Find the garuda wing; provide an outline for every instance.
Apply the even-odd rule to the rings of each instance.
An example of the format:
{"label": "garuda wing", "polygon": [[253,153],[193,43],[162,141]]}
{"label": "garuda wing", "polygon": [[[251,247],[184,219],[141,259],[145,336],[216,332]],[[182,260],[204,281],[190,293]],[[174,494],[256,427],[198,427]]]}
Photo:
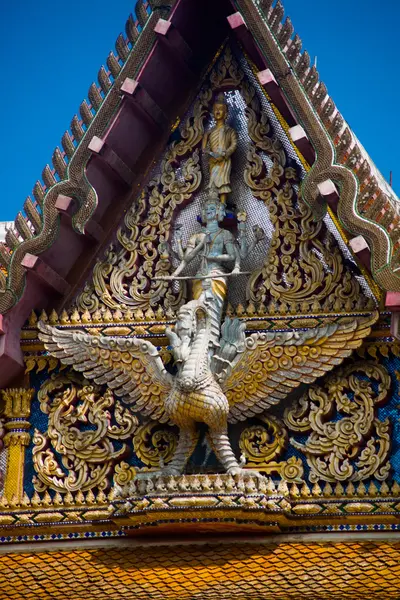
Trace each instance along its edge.
{"label": "garuda wing", "polygon": [[160,422],[165,422],[169,421],[164,409],[164,401],[171,389],[173,381],[172,377],[166,370],[155,346],[149,342],[136,338],[121,338],[101,336],[94,336],[76,331],[61,330],[39,322],[39,337],[43,342],[50,354],[58,358],[63,364],[70,365],[76,370],[82,372],[87,379],[92,379],[98,384],[105,384],[117,394],[133,405],[133,409]]}
{"label": "garuda wing", "polygon": [[229,422],[234,423],[263,412],[267,408],[285,399],[292,390],[302,384],[309,384],[339,364],[362,344],[363,339],[369,334],[371,327],[378,317],[377,312],[367,317],[362,317],[345,324],[333,324],[300,332],[270,332],[262,334],[253,334],[246,339],[246,347],[243,353],[238,356],[228,377],[220,382],[222,388],[228,399],[230,406]]}

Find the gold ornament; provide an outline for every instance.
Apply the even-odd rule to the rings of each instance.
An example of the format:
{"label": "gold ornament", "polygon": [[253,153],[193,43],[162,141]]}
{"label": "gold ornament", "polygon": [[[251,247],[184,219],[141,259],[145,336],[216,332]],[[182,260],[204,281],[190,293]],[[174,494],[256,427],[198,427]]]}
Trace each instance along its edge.
{"label": "gold ornament", "polygon": [[132,481],[135,477],[136,473],[136,469],[134,467],[123,461],[115,466],[114,477],[114,483],[122,487],[122,486],[126,485]]}
{"label": "gold ornament", "polygon": [[31,404],[35,391],[34,389],[10,388],[2,391],[2,395],[5,405],[4,410],[6,435],[4,437],[4,446],[8,448],[6,474],[4,488],[4,495],[10,501],[19,502],[23,496],[23,482],[25,462],[25,449],[29,444],[31,436],[29,432],[30,424],[28,420],[31,410]]}
{"label": "gold ornament", "polygon": [[[212,95],[210,89],[200,93],[194,107],[193,114],[181,130],[181,140],[169,147],[161,165],[161,173],[152,180],[126,215],[124,226],[117,231],[117,245],[110,246],[103,261],[98,262],[93,269],[93,285],[87,285],[77,301],[77,309],[94,314],[101,309],[104,313],[107,307],[125,313],[131,309],[142,309],[146,311],[151,306],[173,311],[182,301],[185,290],[184,285],[176,292],[172,292],[166,282],[153,279],[168,275],[171,271],[171,262],[168,250],[172,223],[177,207],[188,201],[199,188],[202,179],[199,151],[195,149],[200,144],[204,134],[203,124]],[[178,176],[178,164],[181,172]]]}
{"label": "gold ornament", "polygon": [[24,361],[26,366],[25,373],[34,372],[38,373],[46,369],[47,372],[50,372],[57,368],[60,365],[58,360],[48,355],[29,355],[24,358]]}
{"label": "gold ornament", "polygon": [[[292,430],[303,434],[311,432],[304,445],[291,438],[291,444],[304,452],[311,470],[310,481],[314,482],[321,480],[330,482],[345,481],[360,481],[373,477],[381,481],[386,479],[389,473],[390,429],[389,418],[379,422],[376,415],[376,408],[385,401],[390,387],[390,376],[382,365],[360,362],[339,370],[325,379],[322,386],[314,385],[308,391],[294,406],[286,409],[284,416],[285,424]],[[342,416],[339,420],[331,420],[336,411]],[[372,385],[373,379],[378,387],[377,394]],[[357,372],[363,375],[362,379],[356,376]]]}
{"label": "gold ornament", "polygon": [[236,130],[226,123],[228,115],[228,106],[224,94],[220,93],[215,100],[212,111],[215,121],[215,125],[204,135],[202,143],[203,154],[208,155],[209,175],[209,189],[214,191],[218,195],[221,202],[226,203],[228,193],[231,192],[231,171],[232,161],[231,157],[237,148],[237,143],[238,139]]}
{"label": "gold ornament", "polygon": [[[112,440],[122,440],[131,437],[138,424],[137,418],[115,398],[109,388],[102,396],[99,387],[87,384],[75,376],[66,376],[54,375],[41,386],[38,394],[41,410],[49,416],[47,431],[43,434],[36,430],[34,435],[33,462],[37,475],[34,480],[35,490],[42,491],[49,488],[61,493],[89,490],[96,487],[101,489],[108,486],[107,478],[110,474],[115,460],[125,455],[128,449],[125,443],[118,451],[114,446]],[[109,415],[112,410],[116,425],[111,424]],[[61,464],[57,456],[61,456]]]}
{"label": "gold ornament", "polygon": [[239,444],[241,450],[251,463],[262,465],[269,463],[279,456],[287,446],[288,436],[287,431],[281,421],[274,417],[270,416],[267,417],[261,416],[257,418],[264,424],[248,426],[241,434]]}
{"label": "gold ornament", "polygon": [[99,337],[69,330],[62,330],[42,324],[40,337],[49,351],[63,363],[72,365],[98,384],[106,384],[132,405],[133,409],[161,423],[169,422],[179,426],[180,436],[173,459],[165,470],[173,474],[181,473],[198,440],[197,422],[205,422],[209,427],[209,433],[214,450],[222,464],[231,472],[238,473],[240,469],[229,442],[226,422],[234,423],[263,412],[269,407],[282,401],[294,389],[302,383],[312,383],[352,353],[369,333],[371,325],[377,320],[377,314],[343,323],[334,323],[324,327],[294,332],[273,332],[254,334],[246,338],[240,328],[231,330],[232,321],[223,327],[227,337],[220,346],[222,354],[214,353],[212,366],[210,359],[210,342],[213,322],[205,306],[192,313],[194,300],[183,306],[178,314],[177,326],[170,336],[175,358],[181,363],[175,376],[167,372],[156,347],[148,341],[136,338],[117,338]]}
{"label": "gold ornament", "polygon": [[232,54],[231,48],[228,45],[224,50],[220,58],[217,62],[210,76],[211,85],[213,90],[228,89],[237,88],[244,78],[244,74]]}
{"label": "gold ornament", "polygon": [[[256,198],[266,203],[270,210],[270,217],[275,229],[266,261],[261,269],[252,274],[248,286],[250,300],[255,303],[268,303],[269,313],[280,311],[293,314],[297,312],[348,311],[374,307],[374,302],[363,295],[359,283],[344,264],[342,253],[332,235],[322,222],[316,222],[310,208],[302,201],[298,202],[295,186],[297,179],[296,171],[292,167],[285,168],[286,158],[281,142],[270,134],[270,126],[253,89],[249,86],[240,88],[247,105],[248,130],[251,141],[244,178]],[[273,166],[266,175],[262,153],[266,153],[273,161]]]}
{"label": "gold ornament", "polygon": [[287,447],[288,441],[288,435],[287,430],[282,422],[277,418],[270,415],[257,417],[262,423],[248,427],[242,431],[239,441],[239,446],[246,460],[246,466],[250,468],[257,468],[260,472],[268,474],[277,473],[285,480],[291,482],[302,482],[304,471],[301,459],[294,457],[289,458],[287,461],[276,461]]}
{"label": "gold ornament", "polygon": [[[113,322],[112,311],[140,310],[146,318],[154,312],[150,305],[162,305],[165,310],[179,308],[175,330],[166,329],[178,368],[174,377],[166,371],[156,346],[146,340],[89,335],[42,325],[40,337],[51,354],[101,384],[106,384],[146,416],[158,421],[175,423],[180,429],[180,438],[174,458],[168,467],[170,473],[181,472],[197,442],[196,422],[208,424],[214,449],[225,469],[237,472],[239,466],[230,446],[227,434],[227,421],[234,422],[262,413],[266,408],[281,401],[300,383],[311,383],[349,356],[369,333],[378,315],[354,316],[340,322],[302,331],[280,333],[275,331],[239,339],[240,332],[244,333],[244,324],[226,322],[221,328],[221,319],[228,282],[213,277],[211,283],[201,282],[202,292],[194,291],[194,299],[184,304],[185,289],[170,284],[171,263],[169,259],[168,244],[175,210],[191,199],[201,182],[198,147],[204,135],[203,123],[216,87],[226,89],[236,77],[236,87],[245,101],[251,145],[245,179],[255,195],[270,204],[272,220],[276,228],[270,253],[263,267],[249,280],[250,314],[273,298],[267,308],[283,312],[360,309],[370,302],[361,294],[358,282],[345,267],[338,249],[334,251],[329,234],[320,239],[325,227],[312,222],[310,211],[302,205],[297,206],[296,171],[286,165],[286,156],[282,143],[271,134],[271,127],[255,89],[243,76],[228,51],[215,67],[210,79],[212,87],[201,91],[195,104],[194,112],[181,132],[182,140],[169,146],[161,166],[161,173],[154,178],[127,216],[124,229],[118,232],[119,251],[110,248],[107,260],[98,264],[94,271],[94,288],[77,303],[93,315],[92,321],[97,321],[103,308],[103,321]],[[238,273],[236,261],[242,247],[231,253],[223,251],[222,239],[225,229],[216,232],[220,249],[215,255],[221,263],[235,258],[234,275]],[[263,157],[266,153],[274,163],[267,175]],[[186,257],[181,257],[181,265],[173,272],[176,277]],[[70,317],[78,322],[79,310]],[[208,254],[204,252],[203,258],[208,265]]]}
{"label": "gold ornament", "polygon": [[177,430],[175,428],[162,426],[152,420],[150,422],[139,427],[136,431],[133,440],[134,451],[137,457],[148,467],[159,467],[163,464],[167,464],[171,461],[176,449],[178,438]]}
{"label": "gold ornament", "polygon": [[[272,131],[272,127],[259,99],[259,92],[246,78],[243,70],[227,47],[216,62],[210,74],[210,85],[200,92],[194,105],[193,112],[181,128],[181,141],[170,144],[160,166],[160,171],[143,191],[125,217],[125,225],[118,230],[116,244],[109,247],[104,258],[95,265],[92,282],[87,284],[76,303],[76,316],[89,314],[96,322],[111,321],[115,318],[110,311],[118,312],[120,321],[122,316],[132,316],[132,311],[142,310],[148,320],[147,312],[156,306],[167,316],[173,317],[186,294],[185,284],[172,289],[160,278],[168,276],[173,270],[169,247],[175,215],[194,195],[200,188],[202,179],[199,148],[204,137],[204,125],[213,96],[222,90],[238,90],[244,100],[250,141],[244,179],[256,198],[268,204],[275,229],[269,253],[263,266],[250,277],[248,292],[250,303],[263,306],[272,314],[278,312],[294,314],[299,312],[348,311],[373,308],[375,302],[364,295],[357,280],[344,262],[341,252],[324,223],[314,221],[312,212],[303,201],[298,201],[296,169],[287,166],[287,157],[282,143]],[[267,155],[274,163],[267,174],[262,155]]]}

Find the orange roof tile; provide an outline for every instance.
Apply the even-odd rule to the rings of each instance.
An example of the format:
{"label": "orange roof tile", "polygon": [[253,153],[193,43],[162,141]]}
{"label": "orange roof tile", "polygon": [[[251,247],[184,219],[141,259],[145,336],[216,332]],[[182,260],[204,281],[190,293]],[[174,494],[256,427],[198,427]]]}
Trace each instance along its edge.
{"label": "orange roof tile", "polygon": [[377,541],[331,543],[327,542],[249,544],[245,543],[138,547],[123,546],[38,552],[34,554],[24,553],[10,553],[0,557],[0,598],[33,600],[62,599],[80,600],[84,598],[119,600],[133,597],[138,600],[147,599],[211,600],[255,598],[261,600],[350,599],[388,600],[400,597],[400,542]]}

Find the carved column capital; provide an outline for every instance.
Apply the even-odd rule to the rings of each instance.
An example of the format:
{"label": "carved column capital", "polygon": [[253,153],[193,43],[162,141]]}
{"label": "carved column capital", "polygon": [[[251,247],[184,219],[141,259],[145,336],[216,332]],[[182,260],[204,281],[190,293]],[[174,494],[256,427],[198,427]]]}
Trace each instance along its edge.
{"label": "carved column capital", "polygon": [[6,423],[5,428],[7,432],[4,437],[4,446],[7,448],[11,446],[21,445],[22,446],[28,446],[30,439],[30,434],[26,431],[22,431],[25,429],[29,429],[30,425],[28,422],[21,423],[17,422],[13,422],[11,423]]}
{"label": "carved column capital", "polygon": [[9,388],[1,391],[5,404],[4,416],[8,419],[24,419],[30,417],[31,403],[34,393],[34,389],[16,388]]}
{"label": "carved column capital", "polygon": [[29,430],[30,426],[29,418],[31,411],[31,402],[33,398],[35,390],[22,388],[9,388],[1,391],[5,405],[4,412],[6,433],[4,439],[4,446],[8,448],[7,467],[5,482],[5,494],[8,500],[20,501],[23,495],[23,480],[25,460],[25,447],[29,446],[30,438]]}

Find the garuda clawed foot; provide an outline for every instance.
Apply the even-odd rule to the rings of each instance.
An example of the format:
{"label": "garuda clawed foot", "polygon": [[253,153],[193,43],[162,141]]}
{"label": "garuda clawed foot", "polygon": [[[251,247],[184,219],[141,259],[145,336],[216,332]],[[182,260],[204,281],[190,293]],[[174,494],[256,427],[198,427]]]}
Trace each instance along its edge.
{"label": "garuda clawed foot", "polygon": [[250,477],[255,477],[259,479],[263,479],[266,477],[256,470],[246,469],[239,466],[235,467],[229,468],[227,471],[228,474],[233,476]]}
{"label": "garuda clawed foot", "polygon": [[151,471],[141,472],[137,473],[135,479],[138,480],[145,480],[162,478],[169,477],[173,476],[173,477],[182,475],[183,471],[176,468],[165,467],[165,468],[155,471]]}

